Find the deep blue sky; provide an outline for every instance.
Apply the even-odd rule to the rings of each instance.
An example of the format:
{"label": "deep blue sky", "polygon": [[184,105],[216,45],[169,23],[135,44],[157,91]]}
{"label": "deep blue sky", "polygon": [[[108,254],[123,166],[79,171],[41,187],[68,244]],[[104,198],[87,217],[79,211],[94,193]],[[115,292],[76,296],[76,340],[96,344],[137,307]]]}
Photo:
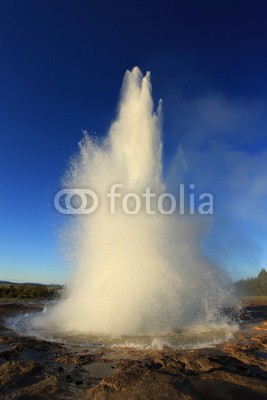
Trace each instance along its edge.
{"label": "deep blue sky", "polygon": [[165,165],[169,165],[178,147],[182,145],[190,176],[201,183],[199,188],[215,192],[219,209],[205,246],[208,256],[228,269],[234,278],[254,274],[267,263],[266,229],[267,129],[266,101],[267,97],[267,1],[143,1],[23,1],[1,0],[0,5],[0,176],[1,180],[0,237],[0,279],[12,279],[49,282],[62,281],[64,274],[64,262],[58,252],[58,231],[63,219],[53,210],[53,196],[60,187],[60,179],[82,136],[82,128],[103,136],[115,114],[122,78],[125,70],[137,65],[145,72],[151,69],[154,98],[156,102],[162,97],[164,102],[164,153]]}

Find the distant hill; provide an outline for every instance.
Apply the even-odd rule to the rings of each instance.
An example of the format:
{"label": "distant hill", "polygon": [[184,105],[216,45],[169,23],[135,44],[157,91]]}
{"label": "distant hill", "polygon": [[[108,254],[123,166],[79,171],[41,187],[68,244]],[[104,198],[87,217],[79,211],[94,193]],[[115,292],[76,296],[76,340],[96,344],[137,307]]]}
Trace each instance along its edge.
{"label": "distant hill", "polygon": [[257,277],[253,278],[249,278],[240,280],[235,283],[236,288],[238,292],[242,295],[253,296],[267,296],[267,273],[266,269],[262,268]]}
{"label": "distant hill", "polygon": [[30,298],[51,299],[56,298],[60,296],[63,290],[63,286],[54,284],[50,285],[39,284],[33,283],[16,283],[5,281],[0,281],[0,298]]}
{"label": "distant hill", "polygon": [[46,284],[31,282],[15,282],[0,280],[0,285],[23,285],[40,286],[51,286],[60,287],[63,285],[57,284]]}

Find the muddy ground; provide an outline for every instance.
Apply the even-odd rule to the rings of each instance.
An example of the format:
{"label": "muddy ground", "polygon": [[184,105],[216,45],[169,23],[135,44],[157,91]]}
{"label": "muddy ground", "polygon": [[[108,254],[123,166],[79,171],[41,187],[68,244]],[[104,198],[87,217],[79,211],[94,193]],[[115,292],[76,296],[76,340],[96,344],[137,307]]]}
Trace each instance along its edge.
{"label": "muddy ground", "polygon": [[8,316],[35,311],[39,306],[30,302],[0,302],[0,399],[12,400],[70,399],[123,400],[222,399],[228,400],[243,399],[267,399],[267,298],[246,299],[243,318],[245,322],[241,324],[240,329],[229,342],[218,345],[213,348],[177,350],[166,349],[162,350],[139,350],[128,348],[107,348],[89,349],[85,347],[50,342],[29,337],[22,337],[5,327],[4,320]]}

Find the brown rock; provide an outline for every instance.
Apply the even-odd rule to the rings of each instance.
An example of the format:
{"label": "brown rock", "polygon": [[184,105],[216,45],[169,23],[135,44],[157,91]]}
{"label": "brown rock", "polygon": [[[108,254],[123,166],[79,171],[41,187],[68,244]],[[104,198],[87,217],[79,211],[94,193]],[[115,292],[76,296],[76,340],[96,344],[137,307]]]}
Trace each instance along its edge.
{"label": "brown rock", "polygon": [[256,378],[249,377],[242,375],[240,375],[235,373],[231,373],[224,371],[215,371],[208,374],[204,374],[200,376],[200,379],[209,381],[212,380],[217,380],[224,381],[238,385],[243,386],[249,389],[267,394],[267,382],[265,382]]}
{"label": "brown rock", "polygon": [[80,364],[80,362],[78,358],[76,357],[65,355],[66,356],[62,356],[55,359],[55,360],[57,363],[68,364],[72,364],[76,365]]}
{"label": "brown rock", "polygon": [[0,366],[0,387],[13,383],[20,378],[24,376],[32,375],[42,370],[42,366],[41,365],[31,361],[10,361],[5,363]]}
{"label": "brown rock", "polygon": [[180,389],[184,379],[154,370],[149,369],[142,364],[136,361],[128,361],[121,364],[114,375],[101,381],[98,385],[88,390],[85,399],[96,400],[120,400],[124,399],[131,400],[191,400],[190,396],[182,393]]}
{"label": "brown rock", "polygon": [[222,365],[210,360],[208,356],[196,350],[186,351],[180,358],[180,361],[185,364],[184,365],[185,369],[190,371],[197,372],[207,372],[213,369],[218,368]]}
{"label": "brown rock", "polygon": [[240,385],[225,381],[217,380],[206,381],[202,380],[196,380],[191,382],[186,386],[184,390],[194,399],[217,400],[239,400],[243,399],[256,400],[266,400],[266,394],[257,392],[246,387]]}
{"label": "brown rock", "polygon": [[258,347],[251,343],[226,343],[223,347],[223,349],[227,354],[236,359],[247,365],[252,366],[257,366],[264,371],[267,371],[267,365],[266,360],[262,359],[263,358],[259,356],[258,351]]}
{"label": "brown rock", "polygon": [[55,399],[54,395],[57,393],[58,389],[57,378],[52,376],[51,376],[35,384],[17,390],[6,396],[6,400],[48,400]]}

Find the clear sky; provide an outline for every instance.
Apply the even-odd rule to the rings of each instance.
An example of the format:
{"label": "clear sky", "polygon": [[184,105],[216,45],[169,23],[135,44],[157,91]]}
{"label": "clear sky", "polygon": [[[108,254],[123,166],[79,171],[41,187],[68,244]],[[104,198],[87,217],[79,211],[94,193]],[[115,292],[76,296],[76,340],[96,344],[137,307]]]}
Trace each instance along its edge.
{"label": "clear sky", "polygon": [[206,237],[205,250],[211,259],[226,267],[234,278],[254,275],[267,264],[267,116],[266,111],[267,89],[267,4],[265,0],[183,1],[133,1],[1,0],[0,5],[0,176],[1,181],[0,212],[0,279],[26,281],[63,282],[68,271],[59,250],[58,231],[64,220],[53,208],[53,198],[60,185],[60,180],[82,136],[82,128],[103,137],[115,115],[122,78],[125,70],[138,65],[143,72],[152,71],[153,96],[156,102],[163,97],[163,120],[164,163],[166,170],[181,145],[190,178],[199,185],[199,189],[214,192],[217,209],[211,229]]}

